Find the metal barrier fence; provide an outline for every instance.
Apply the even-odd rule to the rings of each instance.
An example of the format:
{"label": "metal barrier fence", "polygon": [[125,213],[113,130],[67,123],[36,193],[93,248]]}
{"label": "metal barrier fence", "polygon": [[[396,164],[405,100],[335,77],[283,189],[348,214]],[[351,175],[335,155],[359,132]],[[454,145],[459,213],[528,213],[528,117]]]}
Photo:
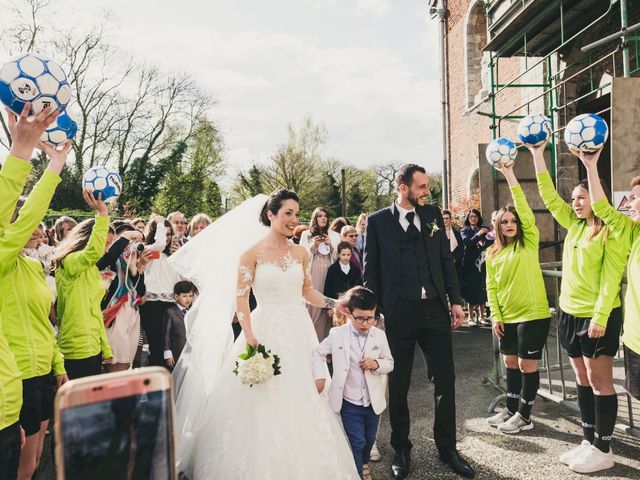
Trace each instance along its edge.
{"label": "metal barrier fence", "polygon": [[[558,308],[551,308],[551,327],[540,364],[540,371],[541,375],[538,395],[549,400],[563,404],[575,411],[579,411],[575,392],[571,385],[575,383],[575,375],[558,337]],[[619,406],[627,406],[619,409],[616,427],[636,436],[640,436],[640,430],[636,424],[635,414],[640,414],[640,403],[626,393],[618,394]],[[492,333],[492,343],[493,363],[492,370],[486,381],[504,391],[503,383],[505,379],[505,368],[501,358],[497,337]],[[544,279],[549,279],[553,282],[552,303],[557,306],[559,297],[562,274],[560,262],[541,263]],[[627,366],[621,348],[614,360],[614,368],[624,368],[625,375]],[[492,414],[497,404],[506,400],[504,393],[495,398],[488,407],[488,412]],[[626,287],[626,280],[622,281],[621,297]],[[622,405],[619,401],[622,395]]]}

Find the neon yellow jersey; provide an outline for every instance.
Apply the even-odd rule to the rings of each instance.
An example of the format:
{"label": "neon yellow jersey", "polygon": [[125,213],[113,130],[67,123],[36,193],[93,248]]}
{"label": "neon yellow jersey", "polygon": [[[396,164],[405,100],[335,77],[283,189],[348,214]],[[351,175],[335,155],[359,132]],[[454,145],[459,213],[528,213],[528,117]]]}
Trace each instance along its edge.
{"label": "neon yellow jersey", "polygon": [[[17,423],[22,404],[22,376],[8,343],[0,330],[0,430]],[[0,171],[0,223],[0,234],[1,236],[9,223],[17,201],[31,171],[30,163],[12,156],[8,156]]]}
{"label": "neon yellow jersey", "polygon": [[601,218],[610,226],[612,234],[619,240],[625,252],[630,252],[627,268],[627,276],[628,282],[625,297],[625,315],[623,341],[625,345],[636,353],[640,355],[640,223],[636,223],[630,218],[613,208],[605,198],[592,204],[595,214]]}
{"label": "neon yellow jersey", "polygon": [[58,175],[47,170],[36,184],[22,208],[16,221],[6,227],[0,238],[0,327],[14,354],[18,366],[24,379],[45,375],[53,370],[56,375],[65,374],[63,359],[59,351],[49,317],[53,296],[46,282],[41,264],[36,260],[22,256],[22,250],[46,213],[60,179]]}
{"label": "neon yellow jersey", "polygon": [[105,293],[105,288],[100,278],[96,263],[103,255],[109,224],[109,216],[96,216],[92,232],[85,249],[70,254],[65,257],[56,271],[56,285],[58,292],[57,311],[60,325],[58,339],[60,349],[66,359],[82,359],[94,356],[101,352],[105,360],[113,357],[106,334],[101,307],[101,301]]}
{"label": "neon yellow jersey", "polygon": [[620,306],[621,302],[619,297],[620,287],[626,261],[626,252],[619,239],[610,234],[610,228],[606,225],[593,239],[588,239],[590,229],[585,220],[579,219],[571,207],[558,195],[548,172],[544,172],[537,175],[539,190],[543,201],[558,223],[568,231],[564,242],[562,264],[562,281],[560,299],[560,308],[571,315],[582,318],[590,318],[595,324],[606,327],[611,310]]}
{"label": "neon yellow jersey", "polygon": [[535,224],[535,217],[520,186],[511,187],[514,206],[520,219],[524,236],[524,247],[520,246],[514,249],[514,245],[508,245],[493,256],[488,250],[486,261],[486,277],[488,301],[492,314],[496,320],[506,323],[517,323],[548,318],[550,314],[546,291],[538,256],[539,248],[539,232]]}

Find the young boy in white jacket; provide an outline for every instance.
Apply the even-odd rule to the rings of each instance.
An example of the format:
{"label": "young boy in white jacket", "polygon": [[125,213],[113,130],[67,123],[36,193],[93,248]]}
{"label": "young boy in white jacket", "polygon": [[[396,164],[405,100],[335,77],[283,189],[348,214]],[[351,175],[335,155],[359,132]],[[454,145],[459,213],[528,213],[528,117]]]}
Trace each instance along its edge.
{"label": "young boy in white jacket", "polygon": [[340,413],[345,431],[349,440],[359,474],[363,478],[363,467],[369,463],[371,449],[375,441],[381,412],[386,408],[385,392],[386,388],[386,375],[393,370],[393,360],[385,333],[374,326],[376,322],[375,312],[377,305],[375,295],[369,290],[363,287],[354,287],[345,293],[341,300],[346,303],[350,321],[344,325],[333,328],[328,336],[313,352],[314,379],[319,393],[324,390],[327,373],[326,362],[327,355],[332,354],[333,374],[328,392],[330,405],[335,412]]}

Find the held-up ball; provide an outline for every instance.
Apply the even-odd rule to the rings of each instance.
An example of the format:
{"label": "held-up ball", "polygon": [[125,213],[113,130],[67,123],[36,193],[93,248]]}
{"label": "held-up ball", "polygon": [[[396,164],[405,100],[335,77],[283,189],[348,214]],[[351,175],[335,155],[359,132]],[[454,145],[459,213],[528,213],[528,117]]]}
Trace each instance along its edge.
{"label": "held-up ball", "polygon": [[64,110],[71,99],[72,91],[65,73],[55,61],[43,55],[32,53],[21,53],[0,67],[0,101],[16,114],[20,115],[26,102],[32,102],[31,115],[37,114],[46,107],[51,107],[52,110],[59,109]]}
{"label": "held-up ball", "polygon": [[486,152],[486,157],[489,163],[495,168],[499,166],[511,166],[514,162],[517,154],[517,150],[515,144],[503,136],[492,141],[488,146]]}
{"label": "held-up ball", "polygon": [[102,193],[102,200],[106,203],[110,203],[117,199],[121,192],[122,186],[122,179],[117,171],[105,166],[91,167],[84,175],[82,184],[83,188],[93,193],[94,198],[98,199],[98,195]]}
{"label": "held-up ball", "polygon": [[66,111],[59,115],[56,119],[43,133],[41,137],[41,141],[52,146],[57,149],[61,149],[67,141],[73,139],[78,129],[77,123],[72,119]]}
{"label": "held-up ball", "polygon": [[539,115],[529,115],[520,120],[517,132],[520,142],[529,145],[536,146],[547,140],[551,134],[551,124],[549,118],[541,114]]}
{"label": "held-up ball", "polygon": [[608,127],[603,118],[596,114],[589,113],[580,115],[572,119],[567,125],[565,129],[564,136],[565,142],[570,149],[575,149],[587,153],[593,153],[602,147],[608,137]]}

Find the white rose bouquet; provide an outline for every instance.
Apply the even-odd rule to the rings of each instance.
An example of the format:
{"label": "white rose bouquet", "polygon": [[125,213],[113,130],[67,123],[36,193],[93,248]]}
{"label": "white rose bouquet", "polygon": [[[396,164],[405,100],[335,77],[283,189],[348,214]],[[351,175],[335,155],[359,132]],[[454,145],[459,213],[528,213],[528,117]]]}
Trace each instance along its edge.
{"label": "white rose bouquet", "polygon": [[233,373],[239,377],[242,384],[248,385],[251,387],[255,384],[264,384],[274,376],[281,374],[280,363],[280,358],[276,355],[272,354],[271,351],[266,349],[264,345],[259,344],[256,348],[247,343],[246,352],[240,355],[238,360],[235,363],[235,367]]}

